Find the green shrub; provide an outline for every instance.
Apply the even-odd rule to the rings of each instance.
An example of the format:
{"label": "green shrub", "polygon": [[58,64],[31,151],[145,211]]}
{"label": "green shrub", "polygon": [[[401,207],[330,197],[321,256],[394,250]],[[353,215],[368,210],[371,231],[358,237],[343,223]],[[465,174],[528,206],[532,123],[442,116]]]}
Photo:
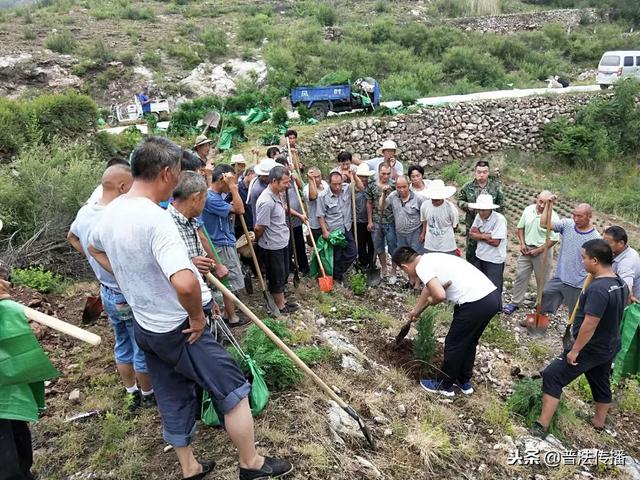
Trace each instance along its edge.
{"label": "green shrub", "polygon": [[436,351],[437,342],[435,336],[435,320],[438,315],[439,309],[435,307],[428,307],[422,314],[416,325],[418,333],[416,337],[414,354],[418,359],[428,363],[431,362]]}
{"label": "green shrub", "polygon": [[0,98],[0,125],[3,125],[0,129],[0,155],[6,156],[15,154],[19,151],[26,139],[26,126],[28,119],[21,103],[3,98]]}
{"label": "green shrub", "polygon": [[142,8],[131,5],[127,5],[121,9],[119,14],[120,18],[130,20],[154,20],[155,16],[153,11],[149,8]]}
{"label": "green shrub", "polygon": [[145,52],[142,57],[142,61],[143,65],[148,66],[146,67],[156,68],[160,66],[162,60],[160,54],[153,52]]}
{"label": "green shrub", "polygon": [[123,65],[128,66],[133,66],[137,64],[137,60],[135,51],[131,50],[127,50],[129,51],[124,51],[120,53],[119,53],[117,58]]}
{"label": "green shrub", "polygon": [[63,284],[63,278],[47,270],[40,266],[41,267],[32,267],[25,269],[13,269],[11,272],[11,281],[17,285],[24,285],[37,291],[45,294],[54,292],[60,290]]}
{"label": "green shrub", "polygon": [[313,114],[309,108],[302,104],[300,104],[297,108],[296,110],[300,118],[300,122],[307,123],[312,117],[313,119]]}
{"label": "green shrub", "polygon": [[367,285],[366,282],[366,278],[365,274],[361,273],[355,273],[350,277],[351,288],[354,294],[360,296],[365,294]]}
{"label": "green shrub", "polygon": [[636,414],[640,414],[640,377],[633,377],[625,380],[623,385],[619,392],[618,406],[621,411]]}
{"label": "green shrub", "polygon": [[[521,380],[516,384],[513,392],[507,401],[507,404],[511,411],[521,417],[528,428],[536,422],[542,410],[542,379],[534,379],[526,378]],[[558,432],[558,418],[563,415],[572,414],[562,398],[560,403],[549,429],[550,432],[557,436]]]}
{"label": "green shrub", "polygon": [[227,39],[224,32],[213,27],[209,27],[201,32],[198,37],[207,55],[211,60],[215,60],[225,55],[228,51]]}
{"label": "green shrub", "polygon": [[35,120],[35,124],[42,134],[44,140],[49,141],[56,136],[67,138],[76,138],[87,134],[95,129],[98,116],[97,106],[90,97],[70,91],[61,95],[43,95],[35,99],[27,105],[27,111]]}
{"label": "green shrub", "polygon": [[334,6],[328,3],[320,2],[316,6],[314,15],[317,20],[321,25],[326,26],[331,26],[335,24],[337,19],[337,12]]}
{"label": "green shrub", "polygon": [[45,42],[45,45],[48,49],[61,54],[68,54],[73,52],[76,47],[76,43],[69,31],[63,29],[63,31],[54,33],[48,36]]}
{"label": "green shrub", "polygon": [[187,69],[191,69],[195,67],[201,63],[201,59],[197,51],[190,45],[183,43],[172,43],[169,47],[167,51],[168,55],[172,57],[177,58],[181,61],[182,66]]}
{"label": "green shrub", "polygon": [[288,118],[287,111],[281,106],[280,106],[274,110],[272,114],[271,121],[276,127],[280,127],[286,125]]}
{"label": "green shrub", "polygon": [[168,135],[181,136],[193,134],[200,131],[196,126],[199,121],[203,119],[206,113],[213,110],[220,112],[224,103],[220,98],[213,96],[199,97],[195,100],[181,103],[172,115],[168,131]]}
{"label": "green shrub", "polygon": [[470,82],[485,87],[502,87],[505,81],[505,72],[503,67],[499,60],[488,53],[474,47],[453,47],[446,52],[443,58],[443,71],[448,74],[454,79],[466,79]]}
{"label": "green shrub", "polygon": [[86,53],[88,57],[94,60],[98,60],[102,62],[111,62],[114,58],[114,54],[112,49],[107,48],[101,39],[96,39]]}
{"label": "green shrub", "polygon": [[36,37],[36,35],[34,31],[30,29],[25,29],[23,35],[23,39],[28,40],[34,40]]}
{"label": "green shrub", "polygon": [[270,19],[267,15],[257,14],[259,15],[246,17],[240,20],[239,26],[238,37],[242,40],[256,44],[260,44],[265,37],[267,37],[270,27]]}

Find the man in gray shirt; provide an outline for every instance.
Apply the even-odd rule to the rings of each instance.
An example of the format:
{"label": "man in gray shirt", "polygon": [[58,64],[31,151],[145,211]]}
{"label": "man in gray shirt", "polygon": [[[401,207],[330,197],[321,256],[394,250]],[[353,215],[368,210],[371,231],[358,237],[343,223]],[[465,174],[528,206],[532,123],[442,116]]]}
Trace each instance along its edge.
{"label": "man in gray shirt", "polygon": [[614,255],[613,264],[614,271],[628,286],[630,291],[629,302],[640,303],[640,256],[636,250],[628,246],[628,237],[626,232],[621,226],[611,226],[605,230],[603,238],[610,246]]}
{"label": "man in gray shirt", "polygon": [[269,177],[269,185],[262,193],[256,202],[256,215],[254,223],[254,230],[258,245],[258,253],[264,265],[269,289],[281,313],[291,313],[299,309],[296,304],[286,302],[284,293],[289,273],[289,242],[290,238],[288,226],[286,220],[286,206],[283,200],[283,195],[289,187],[290,181],[289,171],[286,167],[278,165],[270,170]]}
{"label": "man in gray shirt", "polygon": [[419,253],[423,251],[420,238],[422,230],[422,225],[420,215],[420,210],[425,197],[416,194],[410,190],[410,184],[407,176],[399,176],[396,180],[396,190],[387,195],[388,189],[384,192],[381,198],[381,209],[384,208],[382,204],[384,200],[385,206],[391,206],[395,222],[397,248],[407,246]]}
{"label": "man in gray shirt", "polygon": [[317,167],[311,167],[308,172],[308,183],[304,186],[303,193],[308,206],[309,223],[314,238],[317,242],[322,233],[318,221],[317,210],[318,198],[324,195],[328,192],[329,188],[328,184],[322,179],[321,170]]}
{"label": "man in gray shirt", "polygon": [[[357,257],[357,249],[352,231],[353,221],[351,202],[351,185],[343,182],[342,172],[332,172],[329,177],[329,192],[318,199],[317,215],[324,239],[328,240],[331,232],[338,231],[343,232],[347,243],[344,247],[334,246],[334,260],[333,277],[335,281],[342,282],[344,274]],[[351,181],[355,182],[356,190],[361,191],[365,189],[361,181],[351,170],[349,174]]]}

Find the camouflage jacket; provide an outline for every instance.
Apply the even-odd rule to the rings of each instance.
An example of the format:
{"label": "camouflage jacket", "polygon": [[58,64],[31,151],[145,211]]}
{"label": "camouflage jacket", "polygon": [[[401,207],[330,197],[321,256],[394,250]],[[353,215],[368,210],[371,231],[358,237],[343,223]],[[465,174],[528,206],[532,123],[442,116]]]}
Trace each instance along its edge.
{"label": "camouflage jacket", "polygon": [[[465,184],[460,190],[458,196],[458,205],[465,213],[465,223],[468,230],[471,226],[475,217],[475,212],[469,212],[468,204],[476,201],[479,194],[491,194],[493,198],[494,203],[504,208],[504,196],[502,192],[500,179],[490,176],[487,185],[484,187],[480,187],[477,183],[475,179]],[[503,209],[498,209],[499,211]]]}

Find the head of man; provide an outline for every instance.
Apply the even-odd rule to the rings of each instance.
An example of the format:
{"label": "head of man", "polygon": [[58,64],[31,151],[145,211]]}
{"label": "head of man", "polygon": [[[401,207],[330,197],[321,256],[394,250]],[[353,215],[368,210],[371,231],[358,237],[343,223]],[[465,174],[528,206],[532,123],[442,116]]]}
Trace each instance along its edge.
{"label": "head of man", "polygon": [[195,149],[196,152],[200,158],[205,159],[207,158],[210,152],[210,143],[205,143],[197,146]]}
{"label": "head of man", "polygon": [[297,139],[298,135],[296,130],[290,129],[285,132],[285,137],[288,141],[291,147],[295,147],[297,142]]}
{"label": "head of man", "polygon": [[603,238],[611,248],[614,256],[616,256],[623,252],[627,247],[628,240],[628,236],[626,232],[622,227],[618,226],[609,226],[604,232]]}
{"label": "head of man", "polygon": [[246,168],[246,163],[234,163],[233,166],[234,170],[234,174],[238,177],[240,177],[243,173]]}
{"label": "head of man", "polygon": [[317,188],[321,188],[322,186],[322,177],[320,169],[316,167],[311,167],[308,172],[308,176],[313,180]]}
{"label": "head of man", "polygon": [[339,195],[342,189],[343,177],[340,172],[332,172],[329,177],[329,185],[331,192],[335,195]]}
{"label": "head of man", "polygon": [[583,230],[589,228],[591,224],[592,211],[591,205],[584,203],[578,205],[573,209],[572,213],[572,217],[574,221],[577,228]]}
{"label": "head of man", "polygon": [[420,259],[420,255],[416,251],[409,247],[401,247],[396,249],[392,256],[392,262],[397,265],[411,278],[416,278],[416,267]]}
{"label": "head of man", "polygon": [[393,149],[389,148],[387,149],[383,149],[382,152],[383,158],[385,162],[388,162],[396,156],[396,149]]}
{"label": "head of man", "polygon": [[290,174],[288,169],[284,166],[279,165],[271,169],[268,179],[269,185],[274,194],[281,194],[285,192],[288,188],[290,184]]}
{"label": "head of man", "polygon": [[173,193],[174,200],[173,204],[175,208],[183,214],[186,218],[190,219],[201,215],[205,206],[207,194],[207,187],[206,180],[200,175],[192,171],[182,171],[178,183]]}
{"label": "head of man", "polygon": [[601,239],[593,239],[586,242],[582,245],[582,262],[585,269],[588,273],[596,274],[605,269],[611,267],[613,260],[613,253],[611,248],[605,240]]}
{"label": "head of man", "polygon": [[384,184],[388,184],[390,179],[391,173],[391,167],[388,166],[383,163],[381,163],[378,168],[378,178],[380,183],[384,185]]}
{"label": "head of man", "polygon": [[249,186],[251,182],[255,176],[255,171],[253,166],[248,168],[244,171],[243,178],[243,180],[246,186]]}
{"label": "head of man", "polygon": [[491,214],[492,214],[493,210],[489,209],[480,209],[475,212],[484,220],[488,219]]}
{"label": "head of man", "polygon": [[477,162],[474,168],[474,176],[475,180],[479,185],[483,186],[487,184],[488,182],[490,170],[489,163],[482,160]]}
{"label": "head of man", "polygon": [[546,190],[544,190],[539,193],[536,198],[536,210],[539,215],[543,212],[545,204],[552,196],[553,195],[550,191]]}
{"label": "head of man", "polygon": [[422,189],[424,186],[424,169],[419,165],[411,165],[408,169],[408,174],[411,184],[415,188]]}
{"label": "head of man", "polygon": [[131,172],[135,183],[140,182],[148,185],[153,196],[160,201],[166,200],[170,197],[178,182],[180,173],[180,161],[182,157],[182,149],[177,145],[164,137],[150,136],[141,141],[133,151],[131,162]]}
{"label": "head of man", "polygon": [[117,156],[109,159],[105,168],[105,169],[115,165],[121,165],[130,166],[128,161],[121,157]]}
{"label": "head of man", "polygon": [[222,193],[227,193],[230,191],[229,186],[229,178],[233,177],[233,181],[235,181],[235,177],[234,170],[230,165],[226,164],[220,164],[214,168],[212,176],[212,185],[217,192]]}
{"label": "head of man", "polygon": [[403,200],[407,200],[410,195],[410,187],[408,178],[403,175],[396,178],[396,190],[399,196]]}
{"label": "head of man", "polygon": [[338,154],[337,160],[338,164],[338,169],[343,172],[347,172],[350,170],[352,161],[352,154],[347,151],[343,151]]}
{"label": "head of man", "polygon": [[181,171],[193,171],[199,173],[203,173],[203,163],[201,159],[193,152],[189,150],[184,149],[182,153],[181,164]]}
{"label": "head of man", "polygon": [[278,147],[274,146],[267,148],[266,154],[267,158],[274,158],[280,154],[280,150]]}
{"label": "head of man", "polygon": [[101,184],[103,188],[103,198],[108,197],[112,199],[128,192],[133,184],[133,177],[131,171],[131,167],[127,164],[116,164],[107,168],[102,175]]}

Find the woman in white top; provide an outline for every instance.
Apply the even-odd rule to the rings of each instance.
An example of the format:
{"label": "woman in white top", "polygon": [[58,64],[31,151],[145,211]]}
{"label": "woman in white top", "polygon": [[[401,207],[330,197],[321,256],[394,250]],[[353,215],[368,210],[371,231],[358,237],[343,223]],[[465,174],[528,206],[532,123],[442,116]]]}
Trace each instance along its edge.
{"label": "woman in white top", "polygon": [[411,183],[410,190],[419,195],[428,198],[426,195],[426,190],[430,182],[429,180],[424,181],[424,169],[419,165],[411,165],[408,170],[408,175],[410,179]]}

